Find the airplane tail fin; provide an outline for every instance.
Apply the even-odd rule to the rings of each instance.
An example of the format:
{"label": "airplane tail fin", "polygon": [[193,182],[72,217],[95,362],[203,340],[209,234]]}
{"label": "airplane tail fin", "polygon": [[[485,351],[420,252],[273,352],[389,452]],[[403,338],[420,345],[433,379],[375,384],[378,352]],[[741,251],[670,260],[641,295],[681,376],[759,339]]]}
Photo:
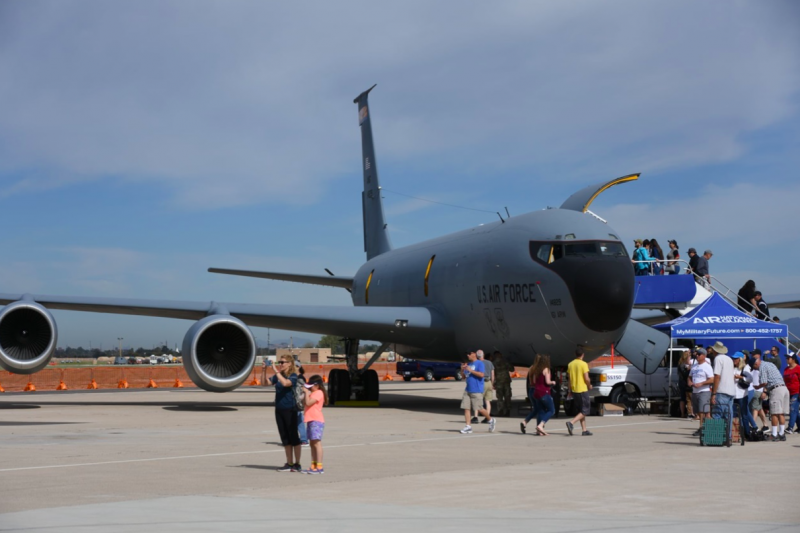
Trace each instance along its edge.
{"label": "airplane tail fin", "polygon": [[364,189],[362,193],[362,206],[364,237],[364,247],[368,260],[392,249],[387,230],[387,226],[384,215],[375,156],[371,125],[370,113],[368,107],[368,94],[376,86],[374,85],[354,99],[354,103],[358,104],[359,123],[361,130]]}

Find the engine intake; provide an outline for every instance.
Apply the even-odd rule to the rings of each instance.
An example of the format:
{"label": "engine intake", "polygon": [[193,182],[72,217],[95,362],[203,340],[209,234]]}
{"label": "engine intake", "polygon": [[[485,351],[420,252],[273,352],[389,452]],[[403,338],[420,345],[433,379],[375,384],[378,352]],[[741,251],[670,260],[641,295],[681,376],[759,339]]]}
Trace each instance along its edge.
{"label": "engine intake", "polygon": [[57,327],[54,319],[48,310],[38,303],[23,300],[9,304],[0,310],[0,367],[8,371],[18,374],[33,374],[46,366],[55,351],[57,340]]}
{"label": "engine intake", "polygon": [[238,319],[227,315],[212,315],[199,321],[190,328],[183,341],[183,358],[186,372],[197,386],[211,392],[225,392],[235,389],[245,381],[254,366],[256,357],[255,339],[245,324]]}

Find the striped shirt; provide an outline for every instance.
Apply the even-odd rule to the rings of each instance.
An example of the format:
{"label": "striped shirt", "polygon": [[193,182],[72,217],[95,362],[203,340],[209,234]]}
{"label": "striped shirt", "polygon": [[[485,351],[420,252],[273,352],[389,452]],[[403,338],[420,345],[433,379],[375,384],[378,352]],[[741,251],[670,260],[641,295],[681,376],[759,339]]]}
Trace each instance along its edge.
{"label": "striped shirt", "polygon": [[779,370],[773,363],[762,361],[759,371],[760,371],[760,383],[765,384],[768,391],[776,387],[785,385],[784,380]]}

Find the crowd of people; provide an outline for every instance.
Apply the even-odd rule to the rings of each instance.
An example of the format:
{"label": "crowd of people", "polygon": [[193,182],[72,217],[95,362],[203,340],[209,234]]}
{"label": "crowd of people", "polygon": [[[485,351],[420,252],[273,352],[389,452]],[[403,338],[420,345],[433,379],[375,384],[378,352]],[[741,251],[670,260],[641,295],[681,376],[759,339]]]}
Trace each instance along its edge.
{"label": "crowd of people", "polygon": [[[718,340],[714,345],[707,348],[698,346],[683,355],[678,365],[679,383],[681,394],[681,415],[699,421],[699,427],[693,436],[699,436],[705,417],[734,417],[734,406],[737,407],[740,426],[747,437],[758,441],[756,432],[770,433],[770,441],[786,441],[786,435],[800,431],[800,417],[798,413],[800,394],[800,367],[796,353],[787,355],[787,369],[780,373],[779,347],[775,346],[770,350],[769,356],[763,357],[760,349],[738,351],[728,356],[728,348]],[[762,425],[760,429],[755,419],[760,419]]]}

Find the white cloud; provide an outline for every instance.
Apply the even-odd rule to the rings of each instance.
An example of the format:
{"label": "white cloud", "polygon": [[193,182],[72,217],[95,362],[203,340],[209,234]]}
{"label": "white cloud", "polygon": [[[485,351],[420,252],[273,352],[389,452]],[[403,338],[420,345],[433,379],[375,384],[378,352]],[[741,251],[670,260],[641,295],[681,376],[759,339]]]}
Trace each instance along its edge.
{"label": "white cloud", "polygon": [[323,2],[294,4],[146,2],[119,6],[101,2],[19,3],[5,9],[0,67],[7,74],[0,81],[4,112],[0,124],[0,196],[83,181],[109,178],[160,183],[170,188],[182,205],[209,208],[268,201],[310,204],[320,197],[330,179],[357,171],[358,134],[352,97],[377,80],[381,85],[374,99],[379,160],[429,158],[429,168],[443,165],[465,173],[514,168],[549,175],[555,165],[562,169],[557,180],[617,173],[620,167],[648,171],[735,159],[747,149],[741,136],[794,114],[793,98],[800,84],[798,32],[785,4],[732,4],[721,10],[716,3],[472,3],[332,4]]}

